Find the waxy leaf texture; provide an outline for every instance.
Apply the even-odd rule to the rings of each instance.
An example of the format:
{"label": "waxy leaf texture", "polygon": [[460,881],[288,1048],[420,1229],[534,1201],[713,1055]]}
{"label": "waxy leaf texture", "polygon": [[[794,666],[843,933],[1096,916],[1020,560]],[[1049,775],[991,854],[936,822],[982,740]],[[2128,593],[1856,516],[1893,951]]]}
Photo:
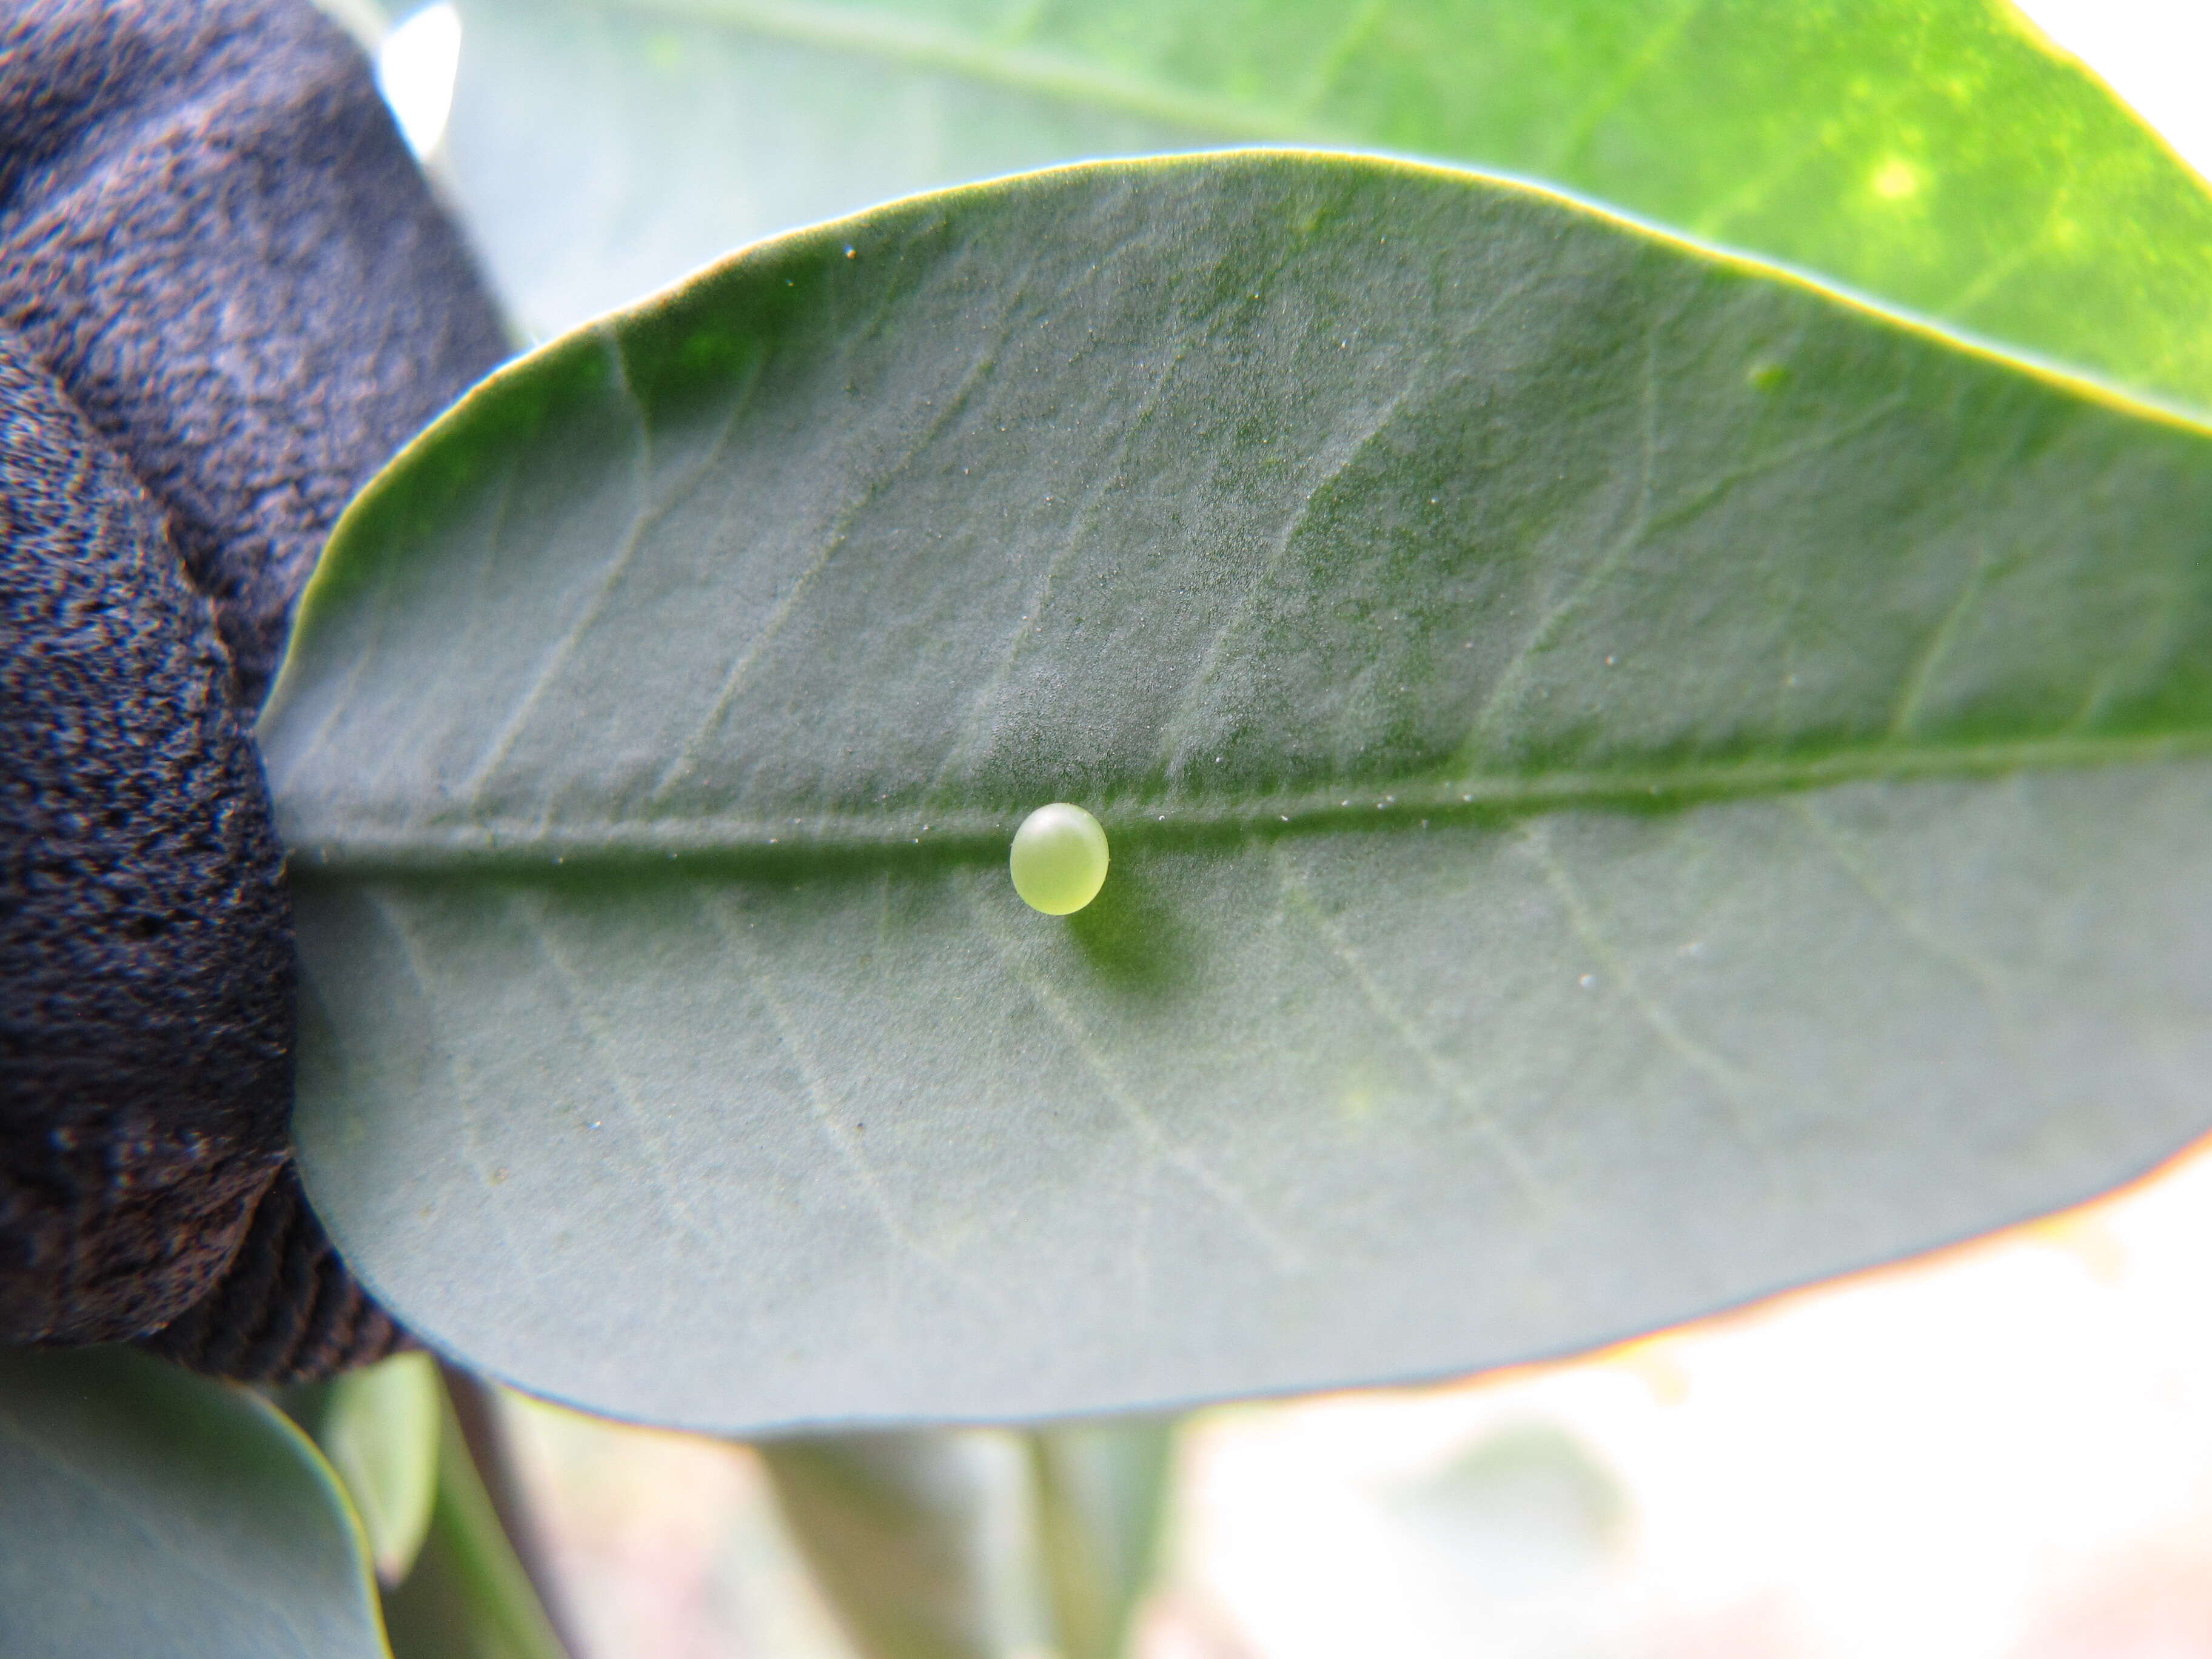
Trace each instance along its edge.
{"label": "waxy leaf texture", "polygon": [[[1257,154],[1074,168],[912,201],[767,245],[501,371],[403,455],[350,510],[309,593],[262,736],[293,870],[306,984],[297,1139],[310,1194],[352,1265],[424,1337],[522,1386],[623,1415],[706,1428],[1030,1418],[1449,1373],[1580,1348],[2037,1214],[2139,1174],[2212,1125],[2212,434],[1523,185],[1394,162]],[[1096,812],[1114,850],[1099,899],[1065,920],[1030,911],[1006,878],[1007,839],[1028,810],[1063,799]]]}

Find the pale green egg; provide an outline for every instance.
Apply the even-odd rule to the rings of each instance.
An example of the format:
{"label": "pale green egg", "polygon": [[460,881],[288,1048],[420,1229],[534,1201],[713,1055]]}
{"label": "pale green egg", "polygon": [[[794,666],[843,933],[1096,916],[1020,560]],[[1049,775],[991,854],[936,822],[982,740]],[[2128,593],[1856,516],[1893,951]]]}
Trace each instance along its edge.
{"label": "pale green egg", "polygon": [[1109,854],[1106,836],[1096,818],[1084,808],[1066,803],[1055,803],[1036,809],[1024,820],[1013,836],[1009,862],[1012,882],[1019,896],[1032,908],[1046,915],[1067,915],[1087,906],[1101,890],[1108,872]]}

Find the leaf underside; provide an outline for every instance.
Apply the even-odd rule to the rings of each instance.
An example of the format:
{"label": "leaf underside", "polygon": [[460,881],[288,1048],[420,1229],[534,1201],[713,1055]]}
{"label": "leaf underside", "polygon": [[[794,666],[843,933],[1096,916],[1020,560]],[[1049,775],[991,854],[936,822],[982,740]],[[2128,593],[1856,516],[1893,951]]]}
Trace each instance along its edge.
{"label": "leaf underside", "polygon": [[[1588,1346],[2049,1210],[2140,1172],[2206,1127],[2212,952],[2212,444],[2203,434],[1522,186],[1391,163],[1262,155],[1085,167],[920,200],[761,247],[662,301],[558,343],[481,387],[355,504],[310,593],[262,737],[294,870],[307,1001],[296,1133],[310,1192],[350,1261],[414,1329],[522,1386],[619,1414],[728,1431],[808,1423],[1017,1419],[1454,1372]],[[1006,839],[1029,807],[1059,799],[1090,806],[1112,838],[1112,875],[1092,907],[1063,921],[1030,913],[1006,878]]]}
{"label": "leaf underside", "polygon": [[64,1659],[387,1659],[365,1548],[337,1483],[306,1439],[270,1406],[243,1390],[121,1349],[0,1350],[0,1653]]}

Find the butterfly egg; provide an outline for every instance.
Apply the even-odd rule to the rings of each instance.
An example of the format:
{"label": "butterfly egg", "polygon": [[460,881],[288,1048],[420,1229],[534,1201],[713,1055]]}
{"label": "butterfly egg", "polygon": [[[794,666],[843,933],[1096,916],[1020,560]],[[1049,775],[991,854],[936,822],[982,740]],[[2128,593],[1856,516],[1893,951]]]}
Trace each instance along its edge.
{"label": "butterfly egg", "polygon": [[1108,872],[1109,854],[1106,836],[1096,818],[1084,808],[1066,803],[1055,803],[1036,809],[1024,820],[1013,836],[1009,861],[1010,873],[1018,895],[1034,909],[1048,915],[1067,915],[1087,906],[1101,890]]}

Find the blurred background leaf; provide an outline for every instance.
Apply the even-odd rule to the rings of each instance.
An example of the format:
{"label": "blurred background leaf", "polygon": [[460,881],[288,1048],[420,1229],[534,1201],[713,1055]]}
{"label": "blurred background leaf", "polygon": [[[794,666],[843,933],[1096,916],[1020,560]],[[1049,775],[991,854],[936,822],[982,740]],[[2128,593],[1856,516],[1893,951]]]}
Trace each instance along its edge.
{"label": "blurred background leaf", "polygon": [[1057,1425],[1032,1431],[967,1429],[817,1435],[761,1443],[787,1521],[858,1650],[868,1659],[1115,1659],[1124,1651],[1133,1615],[1152,1577],[1164,1508],[1170,1430],[1164,1421],[1134,1420]]}
{"label": "blurred background leaf", "polygon": [[459,0],[465,42],[443,159],[473,232],[517,318],[541,338],[629,300],[746,242],[915,191],[1079,159],[1261,143],[1370,149],[1517,173],[1574,190],[1697,236],[1802,266],[1893,304],[2199,408],[2212,404],[2212,195],[2154,134],[2004,0]]}
{"label": "blurred background leaf", "polygon": [[379,1577],[387,1587],[407,1577],[428,1527],[435,1492],[443,1399],[434,1361],[425,1353],[409,1352],[325,1383],[301,1385],[282,1396],[283,1407],[311,1433],[347,1486],[367,1533]]}
{"label": "blurred background leaf", "polygon": [[1024,1659],[1051,1650],[1051,1615],[1039,1571],[1035,1498],[1021,1437],[1010,1431],[975,1429],[818,1435],[760,1443],[786,1520],[859,1653],[867,1659]]}
{"label": "blurred background leaf", "polygon": [[441,1388],[436,1394],[437,1460],[434,1495],[422,1544],[410,1571],[384,1599],[394,1659],[572,1659],[517,1551],[513,1517],[503,1517],[480,1473],[453,1402]]}
{"label": "blurred background leaf", "polygon": [[1142,1419],[1047,1425],[1025,1434],[1036,1494],[1039,1538],[1061,1659],[1115,1659],[1127,1649],[1134,1617],[1160,1562],[1173,1445],[1172,1426],[1164,1420]]}
{"label": "blurred background leaf", "polygon": [[1595,1575],[1619,1555],[1629,1505],[1619,1481],[1577,1437],[1553,1423],[1526,1421],[1499,1425],[1454,1455],[1440,1468],[1401,1483],[1390,1495],[1391,1508],[1450,1563],[1471,1590],[1491,1596],[1523,1593]]}

